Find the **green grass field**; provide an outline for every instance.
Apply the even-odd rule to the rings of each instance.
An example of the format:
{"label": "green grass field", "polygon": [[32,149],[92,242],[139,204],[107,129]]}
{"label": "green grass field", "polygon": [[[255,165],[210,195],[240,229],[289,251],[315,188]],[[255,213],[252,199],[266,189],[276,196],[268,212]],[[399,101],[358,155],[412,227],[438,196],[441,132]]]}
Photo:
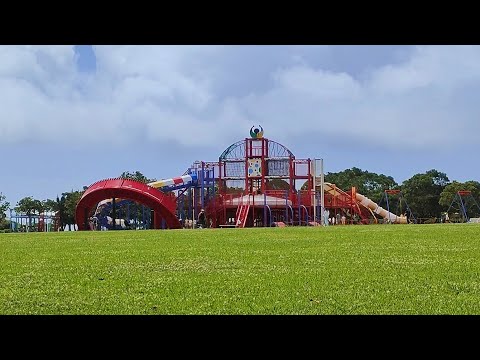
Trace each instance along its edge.
{"label": "green grass field", "polygon": [[480,224],[433,224],[429,225],[388,225],[247,229],[169,230],[0,234],[0,314],[286,314],[480,314]]}

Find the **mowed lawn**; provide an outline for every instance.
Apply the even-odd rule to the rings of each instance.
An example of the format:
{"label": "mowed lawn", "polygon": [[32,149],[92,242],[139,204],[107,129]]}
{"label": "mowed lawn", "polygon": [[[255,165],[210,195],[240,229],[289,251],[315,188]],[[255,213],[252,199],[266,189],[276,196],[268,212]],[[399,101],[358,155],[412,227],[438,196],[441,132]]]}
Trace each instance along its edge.
{"label": "mowed lawn", "polygon": [[280,314],[480,314],[480,224],[433,224],[429,225],[374,225],[286,228],[123,231],[0,234],[0,314]]}

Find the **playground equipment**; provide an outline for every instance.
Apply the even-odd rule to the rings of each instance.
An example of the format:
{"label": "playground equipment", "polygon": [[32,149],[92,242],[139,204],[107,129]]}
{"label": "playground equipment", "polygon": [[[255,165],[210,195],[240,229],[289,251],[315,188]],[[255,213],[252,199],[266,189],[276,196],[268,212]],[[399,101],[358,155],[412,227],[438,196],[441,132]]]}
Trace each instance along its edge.
{"label": "playground equipment", "polygon": [[[134,200],[118,198],[105,199],[98,203],[95,211],[89,219],[89,226],[92,230],[123,229],[147,229],[152,228],[152,218],[151,209],[142,204],[138,204]],[[165,192],[182,189],[185,189],[194,185],[197,179],[196,174],[191,174],[178,177],[152,182],[147,185]],[[165,224],[162,220],[160,227],[165,229]]]}
{"label": "playground equipment", "polygon": [[[99,203],[92,217],[89,218],[89,225],[92,230],[129,229],[149,229],[151,226],[151,210],[143,205],[127,199],[115,198],[103,200]],[[113,218],[110,216],[113,212],[116,216],[115,223],[113,222]],[[115,205],[115,212],[113,210]]]}
{"label": "playground equipment", "polygon": [[101,201],[107,199],[112,199],[112,223],[116,225],[116,207],[115,198],[129,199],[145,205],[152,210],[154,214],[153,223],[153,228],[161,228],[162,220],[166,223],[168,228],[181,228],[180,223],[175,214],[176,204],[175,200],[172,196],[146,184],[134,180],[114,178],[115,179],[107,179],[96,182],[85,191],[76,207],[76,221],[79,230],[86,230],[90,228],[89,224],[90,212]]}
{"label": "playground equipment", "polygon": [[[325,182],[324,184],[325,194],[331,195],[326,200],[326,206],[327,208],[331,207],[343,209],[351,208],[351,213],[358,214],[361,219],[360,222],[365,223],[369,223],[372,221],[377,224],[375,213],[390,223],[395,224],[395,223],[402,224],[407,223],[407,217],[399,216],[385,209],[367,197],[357,192],[355,187],[353,187],[350,193],[344,191],[338,188],[333,184]],[[318,187],[321,184],[317,184]]]}
{"label": "playground equipment", "polygon": [[[387,207],[387,217],[383,216],[386,221],[392,223],[398,222],[401,223],[416,223],[417,221],[406,200],[403,195],[402,191],[397,189],[385,189],[380,204],[381,206],[384,200]],[[396,215],[391,213],[391,204],[396,201],[396,213],[401,215]]]}
{"label": "playground equipment", "polygon": [[35,213],[29,215],[24,213],[18,213],[11,209],[10,210],[10,228],[12,232],[44,232],[57,231],[60,226],[60,218],[58,214],[53,212],[43,212],[39,214]]}
{"label": "playground equipment", "polygon": [[[469,213],[475,211],[472,209],[478,210],[476,215],[480,214],[480,207],[469,190],[461,190],[456,193],[446,213],[449,214],[453,209],[456,212],[449,217],[450,221],[470,222]],[[460,218],[453,216],[455,214],[460,214]]]}
{"label": "playground equipment", "polygon": [[263,128],[251,127],[250,137],[233,143],[222,152],[216,162],[195,161],[181,176],[145,184],[134,180],[116,178],[101,180],[93,184],[85,191],[76,208],[76,220],[79,231],[95,228],[90,221],[94,218],[101,219],[106,228],[117,229],[117,220],[121,218],[131,225],[130,207],[142,206],[147,216],[140,221],[137,213],[136,219],[143,225],[139,228],[162,229],[177,229],[195,221],[201,208],[205,209],[208,227],[258,227],[286,225],[291,226],[305,226],[325,224],[324,217],[326,210],[333,216],[345,217],[348,223],[368,224],[377,221],[376,214],[389,219],[393,223],[407,223],[402,218],[382,208],[355,190],[344,191],[329,183],[323,183],[323,166],[318,177],[315,159],[297,159],[287,147],[265,137]]}

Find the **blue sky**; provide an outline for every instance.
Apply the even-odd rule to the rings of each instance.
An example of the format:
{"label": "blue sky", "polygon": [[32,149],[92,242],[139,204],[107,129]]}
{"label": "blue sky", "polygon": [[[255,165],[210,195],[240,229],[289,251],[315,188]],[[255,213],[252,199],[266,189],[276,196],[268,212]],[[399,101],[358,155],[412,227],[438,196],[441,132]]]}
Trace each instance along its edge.
{"label": "blue sky", "polygon": [[124,171],[140,171],[148,177],[160,179],[179,176],[196,160],[214,161],[231,144],[248,136],[251,125],[262,125],[266,137],[285,145],[299,158],[324,158],[325,172],[338,172],[352,167],[392,176],[400,184],[414,175],[434,169],[444,172],[451,181],[480,180],[480,171],[475,160],[480,142],[478,94],[480,89],[480,46],[395,46],[391,45],[319,46],[200,46],[11,46],[0,46],[0,149],[2,156],[0,191],[13,206],[23,197],[30,196],[42,200],[55,197],[66,191],[79,190],[102,178],[117,177]]}

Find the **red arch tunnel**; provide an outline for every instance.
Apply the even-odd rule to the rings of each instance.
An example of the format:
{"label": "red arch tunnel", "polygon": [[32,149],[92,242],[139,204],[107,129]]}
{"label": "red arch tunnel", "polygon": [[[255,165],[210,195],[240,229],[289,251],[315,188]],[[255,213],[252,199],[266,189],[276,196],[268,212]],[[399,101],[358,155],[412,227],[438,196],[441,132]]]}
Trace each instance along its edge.
{"label": "red arch tunnel", "polygon": [[171,229],[181,228],[181,224],[175,215],[176,203],[176,198],[167,195],[159,190],[148,185],[137,181],[126,179],[117,178],[113,179],[107,179],[99,181],[91,185],[84,193],[76,207],[75,219],[79,230],[87,230],[88,215],[93,208],[102,200],[113,198],[119,198],[132,200],[147,206],[154,211],[154,228],[157,229],[161,228],[161,219],[163,218],[167,227]]}

